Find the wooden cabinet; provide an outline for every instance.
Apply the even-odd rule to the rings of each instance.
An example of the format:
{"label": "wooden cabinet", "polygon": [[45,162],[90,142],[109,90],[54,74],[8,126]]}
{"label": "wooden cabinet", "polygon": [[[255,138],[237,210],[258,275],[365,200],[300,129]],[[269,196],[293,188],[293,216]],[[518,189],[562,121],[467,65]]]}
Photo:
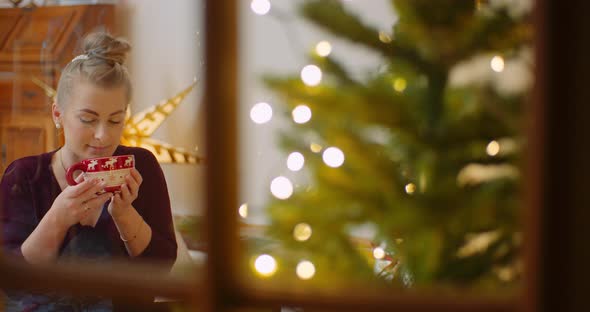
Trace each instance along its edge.
{"label": "wooden cabinet", "polygon": [[80,53],[79,46],[84,35],[89,32],[102,29],[113,32],[114,18],[114,5],[82,5],[80,6],[50,6],[31,9],[12,8],[0,10],[0,171],[4,172],[5,167],[14,160],[24,156],[41,153],[57,148],[62,141],[53,124],[51,117],[51,108],[52,100],[45,95],[44,91],[30,79],[36,77],[55,89],[63,67],[76,55]]}

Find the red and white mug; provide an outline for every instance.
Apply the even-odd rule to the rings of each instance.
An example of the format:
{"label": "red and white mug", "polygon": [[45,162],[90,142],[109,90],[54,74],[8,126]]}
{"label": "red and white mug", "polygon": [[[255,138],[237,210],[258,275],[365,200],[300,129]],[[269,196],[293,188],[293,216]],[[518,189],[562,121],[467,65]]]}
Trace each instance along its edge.
{"label": "red and white mug", "polygon": [[74,185],[78,184],[74,178],[74,173],[78,171],[82,171],[84,176],[84,180],[98,179],[107,183],[104,189],[105,192],[119,192],[121,185],[125,183],[125,177],[130,174],[131,169],[135,167],[135,162],[134,155],[117,155],[119,156],[114,156],[95,158],[91,158],[83,160],[69,167],[66,173],[66,179],[69,185]]}

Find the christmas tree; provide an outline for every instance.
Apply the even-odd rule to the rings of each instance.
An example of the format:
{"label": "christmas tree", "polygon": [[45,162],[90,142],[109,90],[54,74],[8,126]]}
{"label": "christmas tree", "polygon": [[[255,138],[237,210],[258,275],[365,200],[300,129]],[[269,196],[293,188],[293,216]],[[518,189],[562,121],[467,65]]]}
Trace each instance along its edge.
{"label": "christmas tree", "polygon": [[[395,0],[390,2],[397,17],[390,31],[380,31],[365,24],[338,0],[303,1],[299,12],[306,19],[337,37],[372,50],[382,56],[384,66],[364,78],[352,77],[345,66],[319,45],[308,57],[314,65],[288,77],[268,75],[264,79],[265,84],[282,99],[285,114],[295,116],[296,123],[281,135],[281,148],[305,163],[306,185],[273,199],[266,208],[270,219],[268,234],[274,244],[257,244],[251,251],[258,254],[269,253],[279,265],[278,275],[286,279],[300,277],[318,285],[337,285],[339,281],[375,280],[407,287],[440,284],[485,287],[503,287],[516,285],[520,275],[520,157],[524,143],[522,113],[530,84],[531,51],[530,3],[526,1],[461,1]],[[283,178],[272,183],[291,183]]]}

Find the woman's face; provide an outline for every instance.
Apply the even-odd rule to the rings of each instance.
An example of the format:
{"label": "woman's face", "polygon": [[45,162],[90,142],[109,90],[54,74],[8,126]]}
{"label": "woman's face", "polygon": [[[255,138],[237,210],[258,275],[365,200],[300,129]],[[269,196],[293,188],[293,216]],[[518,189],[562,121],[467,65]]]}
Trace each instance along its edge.
{"label": "woman's face", "polygon": [[118,145],[123,131],[126,106],[126,91],[124,86],[106,89],[87,82],[76,82],[67,102],[57,108],[65,139],[65,149],[75,161],[90,158],[111,156]]}

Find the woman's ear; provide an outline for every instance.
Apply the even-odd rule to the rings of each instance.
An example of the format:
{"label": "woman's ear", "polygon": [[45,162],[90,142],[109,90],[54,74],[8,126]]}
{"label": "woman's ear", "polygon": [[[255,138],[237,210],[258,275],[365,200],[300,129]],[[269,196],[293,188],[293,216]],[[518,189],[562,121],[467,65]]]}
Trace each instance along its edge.
{"label": "woman's ear", "polygon": [[59,107],[56,102],[53,102],[52,105],[52,118],[56,126],[56,128],[61,128],[61,111]]}

